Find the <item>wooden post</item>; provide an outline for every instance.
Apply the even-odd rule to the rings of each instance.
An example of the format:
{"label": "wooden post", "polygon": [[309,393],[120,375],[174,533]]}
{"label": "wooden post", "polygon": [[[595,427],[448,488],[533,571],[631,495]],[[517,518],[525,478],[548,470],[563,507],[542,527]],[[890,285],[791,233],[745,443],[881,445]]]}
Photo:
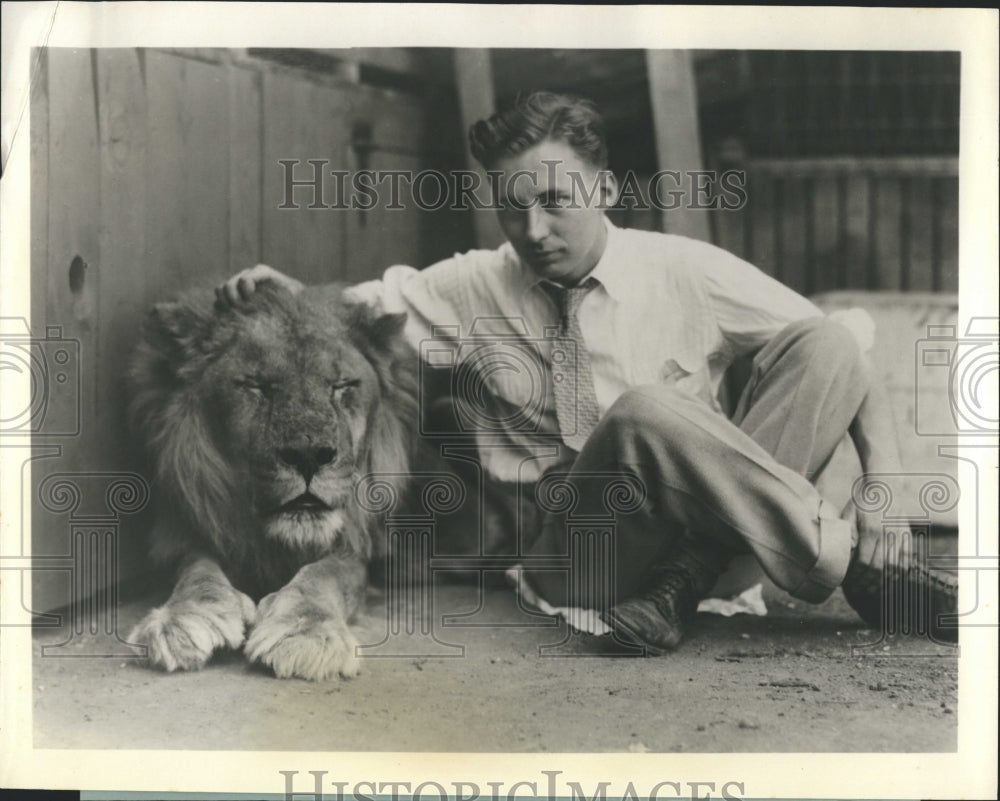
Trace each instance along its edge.
{"label": "wooden post", "polygon": [[[474,49],[456,48],[454,52],[454,68],[458,92],[460,116],[464,139],[470,126],[479,120],[490,116],[495,110],[494,86],[489,51],[485,49]],[[505,241],[494,212],[485,210],[472,211],[477,247],[491,249],[497,247]],[[481,166],[467,153],[467,166],[477,172],[480,178],[479,191],[475,194],[484,205],[491,203],[491,194],[485,173]]]}
{"label": "wooden post", "polygon": [[[666,232],[681,234],[706,241],[710,241],[709,212],[705,210],[693,210],[688,207],[695,198],[691,181],[686,172],[703,169],[698,127],[696,90],[690,52],[678,50],[646,50],[646,59],[650,96],[659,169],[682,172],[681,188],[686,192],[680,208],[662,211],[661,229]],[[700,201],[706,202],[703,194]]]}

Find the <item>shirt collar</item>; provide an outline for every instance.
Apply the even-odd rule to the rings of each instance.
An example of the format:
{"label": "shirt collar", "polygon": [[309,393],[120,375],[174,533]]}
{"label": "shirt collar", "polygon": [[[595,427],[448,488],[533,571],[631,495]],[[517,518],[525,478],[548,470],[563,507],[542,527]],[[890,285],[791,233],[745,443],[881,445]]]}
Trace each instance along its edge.
{"label": "shirt collar", "polygon": [[[623,260],[621,231],[605,216],[604,221],[607,231],[607,238],[604,252],[592,271],[584,278],[593,277],[601,284],[612,298],[619,300],[623,297],[627,279],[623,269]],[[533,290],[545,281],[536,274],[515,255],[514,256],[519,268],[523,294]]]}

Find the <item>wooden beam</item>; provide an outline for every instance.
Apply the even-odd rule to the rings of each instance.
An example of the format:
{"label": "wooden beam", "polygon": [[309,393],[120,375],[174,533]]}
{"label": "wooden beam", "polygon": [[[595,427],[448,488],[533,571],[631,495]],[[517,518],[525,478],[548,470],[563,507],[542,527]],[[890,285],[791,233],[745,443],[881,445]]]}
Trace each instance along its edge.
{"label": "wooden beam", "polygon": [[[493,114],[496,108],[493,76],[489,50],[458,48],[454,52],[454,68],[459,101],[459,109],[464,141],[467,133],[472,124]],[[500,246],[505,240],[493,211],[476,210],[472,212],[477,247],[491,249]],[[475,170],[481,179],[477,196],[484,205],[490,203],[491,195],[484,170],[467,151],[467,162],[469,169]]]}
{"label": "wooden beam", "polygon": [[[646,60],[658,164],[659,169],[684,172],[703,169],[698,126],[696,89],[690,52],[678,50],[646,50]],[[681,234],[706,241],[710,241],[709,211],[689,209],[690,203],[694,198],[691,180],[685,179],[680,182],[686,193],[680,208],[661,211],[661,229],[666,232]]]}

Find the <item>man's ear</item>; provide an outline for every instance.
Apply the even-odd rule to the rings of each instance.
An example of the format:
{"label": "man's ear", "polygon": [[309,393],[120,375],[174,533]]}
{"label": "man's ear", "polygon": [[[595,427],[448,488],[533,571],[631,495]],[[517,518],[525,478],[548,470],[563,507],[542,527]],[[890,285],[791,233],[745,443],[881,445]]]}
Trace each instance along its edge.
{"label": "man's ear", "polygon": [[612,171],[606,169],[601,171],[599,178],[600,184],[600,209],[606,210],[614,206],[618,199],[619,193],[619,185]]}

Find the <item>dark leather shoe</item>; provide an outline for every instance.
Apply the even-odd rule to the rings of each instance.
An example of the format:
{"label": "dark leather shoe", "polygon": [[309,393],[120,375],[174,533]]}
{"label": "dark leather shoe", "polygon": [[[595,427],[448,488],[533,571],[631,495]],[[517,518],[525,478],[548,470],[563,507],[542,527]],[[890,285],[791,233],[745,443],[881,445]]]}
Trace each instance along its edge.
{"label": "dark leather shoe", "polygon": [[657,603],[647,598],[633,598],[616,605],[602,615],[602,620],[610,626],[619,640],[644,647],[647,655],[658,656],[675,649],[682,639],[690,619],[680,614],[673,603]]}
{"label": "dark leather shoe", "polygon": [[841,587],[846,599],[868,626],[889,635],[902,634],[930,635],[935,641],[958,642],[958,625],[941,625],[940,616],[954,614],[957,610],[958,580],[949,574],[931,570],[919,564],[906,564],[882,568],[852,563]]}
{"label": "dark leather shoe", "polygon": [[619,640],[644,647],[648,655],[661,655],[676,648],[696,615],[698,602],[708,593],[720,575],[720,568],[708,566],[694,557],[690,551],[679,550],[672,560],[660,566],[650,589],[640,595],[617,604],[602,614],[601,619],[610,626]]}

